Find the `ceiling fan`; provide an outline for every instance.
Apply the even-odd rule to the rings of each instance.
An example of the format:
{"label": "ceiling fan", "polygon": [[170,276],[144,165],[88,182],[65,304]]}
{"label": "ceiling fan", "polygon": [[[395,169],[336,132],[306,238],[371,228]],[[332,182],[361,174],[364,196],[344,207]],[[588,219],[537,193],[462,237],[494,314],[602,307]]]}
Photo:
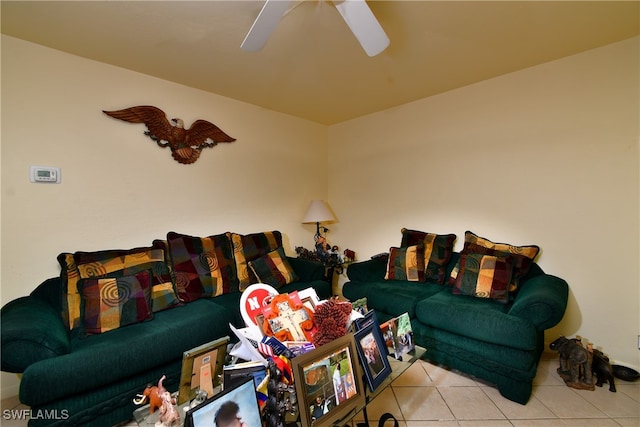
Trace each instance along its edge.
{"label": "ceiling fan", "polygon": [[[335,6],[369,57],[380,54],[391,42],[367,4],[365,0],[333,0]],[[291,0],[265,0],[265,4],[253,24],[241,45],[242,49],[248,51],[258,51],[262,49],[279,22],[289,7]]]}

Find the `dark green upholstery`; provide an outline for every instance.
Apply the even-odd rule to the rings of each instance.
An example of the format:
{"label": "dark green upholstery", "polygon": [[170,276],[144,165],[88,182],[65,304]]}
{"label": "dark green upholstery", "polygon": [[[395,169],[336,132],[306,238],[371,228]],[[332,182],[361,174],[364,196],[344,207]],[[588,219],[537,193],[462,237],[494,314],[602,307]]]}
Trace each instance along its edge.
{"label": "dark green upholstery", "polygon": [[22,372],[30,365],[39,361],[67,354],[71,351],[71,344],[67,329],[61,321],[60,312],[56,312],[46,301],[33,297],[21,297],[6,304],[1,310],[2,328],[1,342],[2,350],[2,370],[8,372]]}
{"label": "dark green upholstery", "polygon": [[[453,294],[450,286],[429,282],[421,283],[384,280],[386,269],[386,258],[382,258],[351,264],[346,272],[350,280],[342,286],[343,295],[351,301],[367,297],[367,308],[375,310],[380,322],[408,311],[411,320],[415,343],[426,348],[425,359],[469,374],[496,385],[502,395],[513,401],[524,404],[529,400],[540,355],[544,346],[544,331],[559,323],[565,312],[568,296],[568,284],[560,278],[545,274],[537,264],[533,264],[527,275],[520,280],[518,289],[506,304],[489,299]],[[460,256],[455,252],[446,268],[448,276]]]}
{"label": "dark green upholstery", "polygon": [[[236,340],[228,325],[244,326],[239,310],[240,292],[234,292],[213,298],[204,298],[154,314],[153,319],[96,335],[87,336],[66,329],[61,314],[62,282],[58,277],[42,282],[28,297],[22,297],[8,303],[1,309],[2,371],[22,373],[19,400],[34,411],[60,415],[57,420],[34,418],[29,421],[29,426],[52,425],[64,425],[111,426],[131,419],[135,406],[131,400],[149,384],[156,383],[163,374],[167,376],[164,384],[170,392],[178,389],[183,352],[189,349],[227,335]],[[279,292],[288,292],[313,287],[321,300],[331,296],[331,285],[324,280],[324,265],[315,262],[296,258],[288,258],[300,281],[283,286]]]}

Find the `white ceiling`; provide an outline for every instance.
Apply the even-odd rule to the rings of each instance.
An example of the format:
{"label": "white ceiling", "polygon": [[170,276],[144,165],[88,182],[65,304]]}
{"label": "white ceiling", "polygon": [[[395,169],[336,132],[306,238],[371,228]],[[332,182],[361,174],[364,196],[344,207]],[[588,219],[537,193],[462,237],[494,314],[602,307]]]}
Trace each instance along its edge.
{"label": "white ceiling", "polygon": [[122,67],[324,124],[336,123],[638,35],[640,31],[640,1],[493,1],[369,1],[369,5],[390,38],[392,44],[381,54],[372,58],[366,55],[330,1],[295,1],[261,52],[246,52],[240,49],[240,44],[263,5],[262,1],[1,1],[1,29],[2,33],[88,58]]}

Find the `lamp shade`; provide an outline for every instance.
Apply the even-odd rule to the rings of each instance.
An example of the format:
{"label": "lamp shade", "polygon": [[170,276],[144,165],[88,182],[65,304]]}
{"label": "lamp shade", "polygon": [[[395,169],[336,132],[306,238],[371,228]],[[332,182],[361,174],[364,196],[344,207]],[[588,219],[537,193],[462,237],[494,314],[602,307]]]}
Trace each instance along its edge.
{"label": "lamp shade", "polygon": [[324,222],[335,221],[336,219],[329,207],[324,201],[320,200],[312,200],[302,221],[302,223],[315,223]]}

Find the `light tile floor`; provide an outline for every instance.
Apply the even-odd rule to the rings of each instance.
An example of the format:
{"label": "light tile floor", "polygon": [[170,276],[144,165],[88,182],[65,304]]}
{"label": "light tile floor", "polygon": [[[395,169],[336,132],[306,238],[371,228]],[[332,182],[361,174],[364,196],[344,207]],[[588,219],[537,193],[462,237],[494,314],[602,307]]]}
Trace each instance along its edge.
{"label": "light tile floor", "polygon": [[[417,362],[368,405],[368,413],[370,424],[375,427],[380,416],[386,412],[392,413],[399,421],[400,427],[542,427],[550,426],[599,427],[640,427],[640,381],[634,383],[616,380],[617,393],[608,391],[608,384],[593,391],[578,390],[567,387],[556,372],[558,360],[546,354],[540,363],[534,385],[532,397],[526,405],[517,404],[502,397],[496,389],[487,384],[466,375],[445,369],[427,362]],[[2,400],[2,409],[25,408],[14,399]],[[0,423],[3,427],[24,427],[27,423],[3,419]],[[354,424],[363,420],[362,413],[354,418]],[[119,427],[135,426],[134,421]],[[391,422],[387,422],[385,426],[392,426]]]}

